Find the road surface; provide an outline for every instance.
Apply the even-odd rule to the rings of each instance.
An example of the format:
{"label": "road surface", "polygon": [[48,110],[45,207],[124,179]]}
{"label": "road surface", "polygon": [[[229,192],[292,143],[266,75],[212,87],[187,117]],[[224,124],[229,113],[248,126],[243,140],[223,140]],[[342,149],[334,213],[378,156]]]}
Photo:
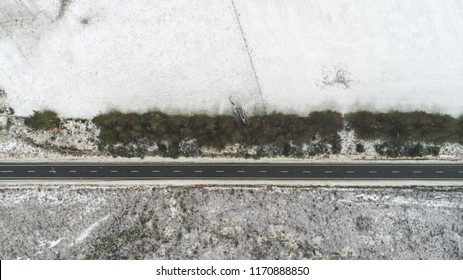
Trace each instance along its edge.
{"label": "road surface", "polygon": [[80,163],[78,164],[0,164],[0,180],[23,180],[32,179],[61,180],[90,179],[116,180],[139,179],[152,180],[175,179],[217,179],[250,180],[317,180],[324,179],[349,180],[463,180],[463,164],[260,164],[165,164],[114,164]]}

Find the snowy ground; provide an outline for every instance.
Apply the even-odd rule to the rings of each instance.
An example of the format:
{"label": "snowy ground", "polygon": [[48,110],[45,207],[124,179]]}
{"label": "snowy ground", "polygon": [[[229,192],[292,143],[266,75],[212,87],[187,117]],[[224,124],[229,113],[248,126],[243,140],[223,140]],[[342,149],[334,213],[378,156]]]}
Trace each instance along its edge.
{"label": "snowy ground", "polygon": [[461,108],[463,83],[460,77],[463,73],[463,49],[459,46],[463,45],[463,6],[460,0],[400,0],[378,1],[350,0],[252,0],[236,0],[237,4],[266,101],[275,109],[303,113],[316,109],[332,108],[343,112],[357,109],[380,110],[396,109],[403,110],[422,110],[444,112],[456,115],[463,113]]}
{"label": "snowy ground", "polygon": [[239,28],[230,1],[190,0],[163,1],[141,0],[129,3],[123,0],[73,0],[60,15],[59,1],[18,0],[0,2],[0,84],[8,93],[11,106],[15,108],[18,114],[31,114],[33,109],[50,108],[67,117],[90,117],[113,108],[142,111],[155,108],[170,112],[194,112],[223,113],[231,110],[229,96],[251,111],[262,106],[262,101]]}
{"label": "snowy ground", "polygon": [[438,111],[457,115],[462,113],[463,35],[463,4],[455,0],[364,1],[360,0],[233,0],[155,0],[139,0],[131,3],[121,0],[74,0],[62,7],[59,0],[5,0],[0,2],[0,85],[8,94],[10,103],[19,115],[27,115],[38,109],[51,108],[66,117],[89,117],[112,108],[142,111],[155,108],[170,112],[227,112],[231,110],[229,96],[233,97],[251,112],[265,108],[305,114],[312,110],[330,108],[344,111],[362,108],[382,110],[393,109]]}
{"label": "snowy ground", "polygon": [[64,185],[35,185],[0,188],[0,259],[251,259],[463,259],[463,191],[461,187],[366,188],[304,187],[266,185],[198,186],[192,185],[188,188],[171,185],[137,185],[133,183],[124,186]]}

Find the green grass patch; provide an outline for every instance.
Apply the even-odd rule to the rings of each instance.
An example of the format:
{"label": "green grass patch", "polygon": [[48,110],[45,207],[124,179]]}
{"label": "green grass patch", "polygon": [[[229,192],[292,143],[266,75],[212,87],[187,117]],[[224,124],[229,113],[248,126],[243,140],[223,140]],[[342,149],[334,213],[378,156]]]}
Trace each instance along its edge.
{"label": "green grass patch", "polygon": [[53,111],[49,110],[45,110],[43,111],[34,111],[33,115],[24,119],[25,125],[33,129],[34,130],[51,130],[59,128],[60,122],[60,118],[59,118],[57,113]]}

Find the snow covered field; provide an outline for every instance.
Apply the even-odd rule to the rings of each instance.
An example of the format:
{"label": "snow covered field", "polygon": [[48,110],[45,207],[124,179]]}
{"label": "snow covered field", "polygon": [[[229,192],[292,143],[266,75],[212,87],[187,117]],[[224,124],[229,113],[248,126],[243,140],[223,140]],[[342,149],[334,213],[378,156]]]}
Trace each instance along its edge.
{"label": "snow covered field", "polygon": [[371,110],[386,110],[390,109],[439,111],[457,115],[462,113],[463,71],[463,2],[458,0],[400,0],[378,1],[350,0],[237,0],[237,4],[253,55],[257,73],[266,99],[272,107],[281,110],[294,110],[301,113],[317,109],[333,108],[342,111],[360,108]]}
{"label": "snow covered field", "polygon": [[126,1],[122,0],[73,0],[59,18],[60,1],[46,0],[21,0],[17,1],[0,1],[0,87],[4,87],[9,97],[9,102],[19,115],[27,115],[40,108],[52,108],[65,117],[89,117],[112,108],[141,111],[155,108],[173,112],[223,112],[230,109],[230,96],[251,110],[261,105],[262,101],[239,28],[230,1],[200,0],[153,1],[149,0]]}
{"label": "snow covered field", "polygon": [[329,108],[344,111],[359,109],[386,110],[390,109],[439,111],[456,115],[462,114],[463,70],[463,3],[458,0],[401,0],[379,1],[345,0],[173,0],[139,0],[135,1],[111,0],[1,0],[0,5],[0,85],[8,94],[9,103],[19,115],[29,115],[34,110],[49,108],[55,110],[65,117],[89,117],[112,108],[142,111],[155,108],[170,112],[228,112],[231,108],[228,97],[232,97],[250,111],[268,109],[304,114],[310,111]]}

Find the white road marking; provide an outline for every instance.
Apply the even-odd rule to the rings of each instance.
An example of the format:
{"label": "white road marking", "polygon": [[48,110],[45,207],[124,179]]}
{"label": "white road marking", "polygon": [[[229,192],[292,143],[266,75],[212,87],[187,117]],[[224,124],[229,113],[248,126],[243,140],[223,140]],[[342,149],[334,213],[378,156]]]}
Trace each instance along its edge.
{"label": "white road marking", "polygon": [[[460,174],[463,174],[463,169],[461,170],[434,170],[435,174],[440,174],[451,173],[456,171]],[[412,170],[414,169],[404,172],[412,172],[412,174],[423,174],[424,170]],[[0,170],[0,173],[14,173],[16,170]],[[28,173],[34,173],[41,172],[41,170],[28,170],[24,170]],[[50,170],[46,170],[50,173],[58,174],[56,169],[52,168]],[[375,174],[379,172],[379,170],[366,170],[371,174]],[[401,170],[391,170],[390,172],[393,174],[397,174],[401,173]],[[256,169],[260,173],[269,173],[271,170],[262,170]],[[324,173],[329,174],[334,173],[334,170],[324,170]],[[78,170],[69,170],[68,168],[68,173],[76,173],[81,172]],[[86,170],[86,172],[95,173],[99,173],[99,170]],[[313,173],[309,170],[303,170],[299,169],[301,173]],[[280,170],[280,173],[288,173],[292,172],[292,170]],[[357,172],[353,170],[345,171],[345,173],[352,174]],[[241,173],[247,173],[247,170],[236,170],[236,172]],[[183,170],[173,170],[174,173],[183,173]],[[130,170],[130,172],[137,173],[142,172],[139,170]],[[120,170],[110,170],[111,173],[118,173]],[[204,172],[204,170],[195,170],[194,172],[200,173]],[[217,170],[214,172],[220,173],[224,173],[224,170]],[[163,171],[157,170],[152,170],[153,173],[158,173]],[[444,166],[435,166],[442,168]],[[302,167],[308,167],[306,166],[299,166]],[[64,169],[63,172],[67,172]],[[4,167],[9,167],[8,165]],[[435,178],[440,178],[439,176]],[[49,177],[52,178],[52,176]]]}

